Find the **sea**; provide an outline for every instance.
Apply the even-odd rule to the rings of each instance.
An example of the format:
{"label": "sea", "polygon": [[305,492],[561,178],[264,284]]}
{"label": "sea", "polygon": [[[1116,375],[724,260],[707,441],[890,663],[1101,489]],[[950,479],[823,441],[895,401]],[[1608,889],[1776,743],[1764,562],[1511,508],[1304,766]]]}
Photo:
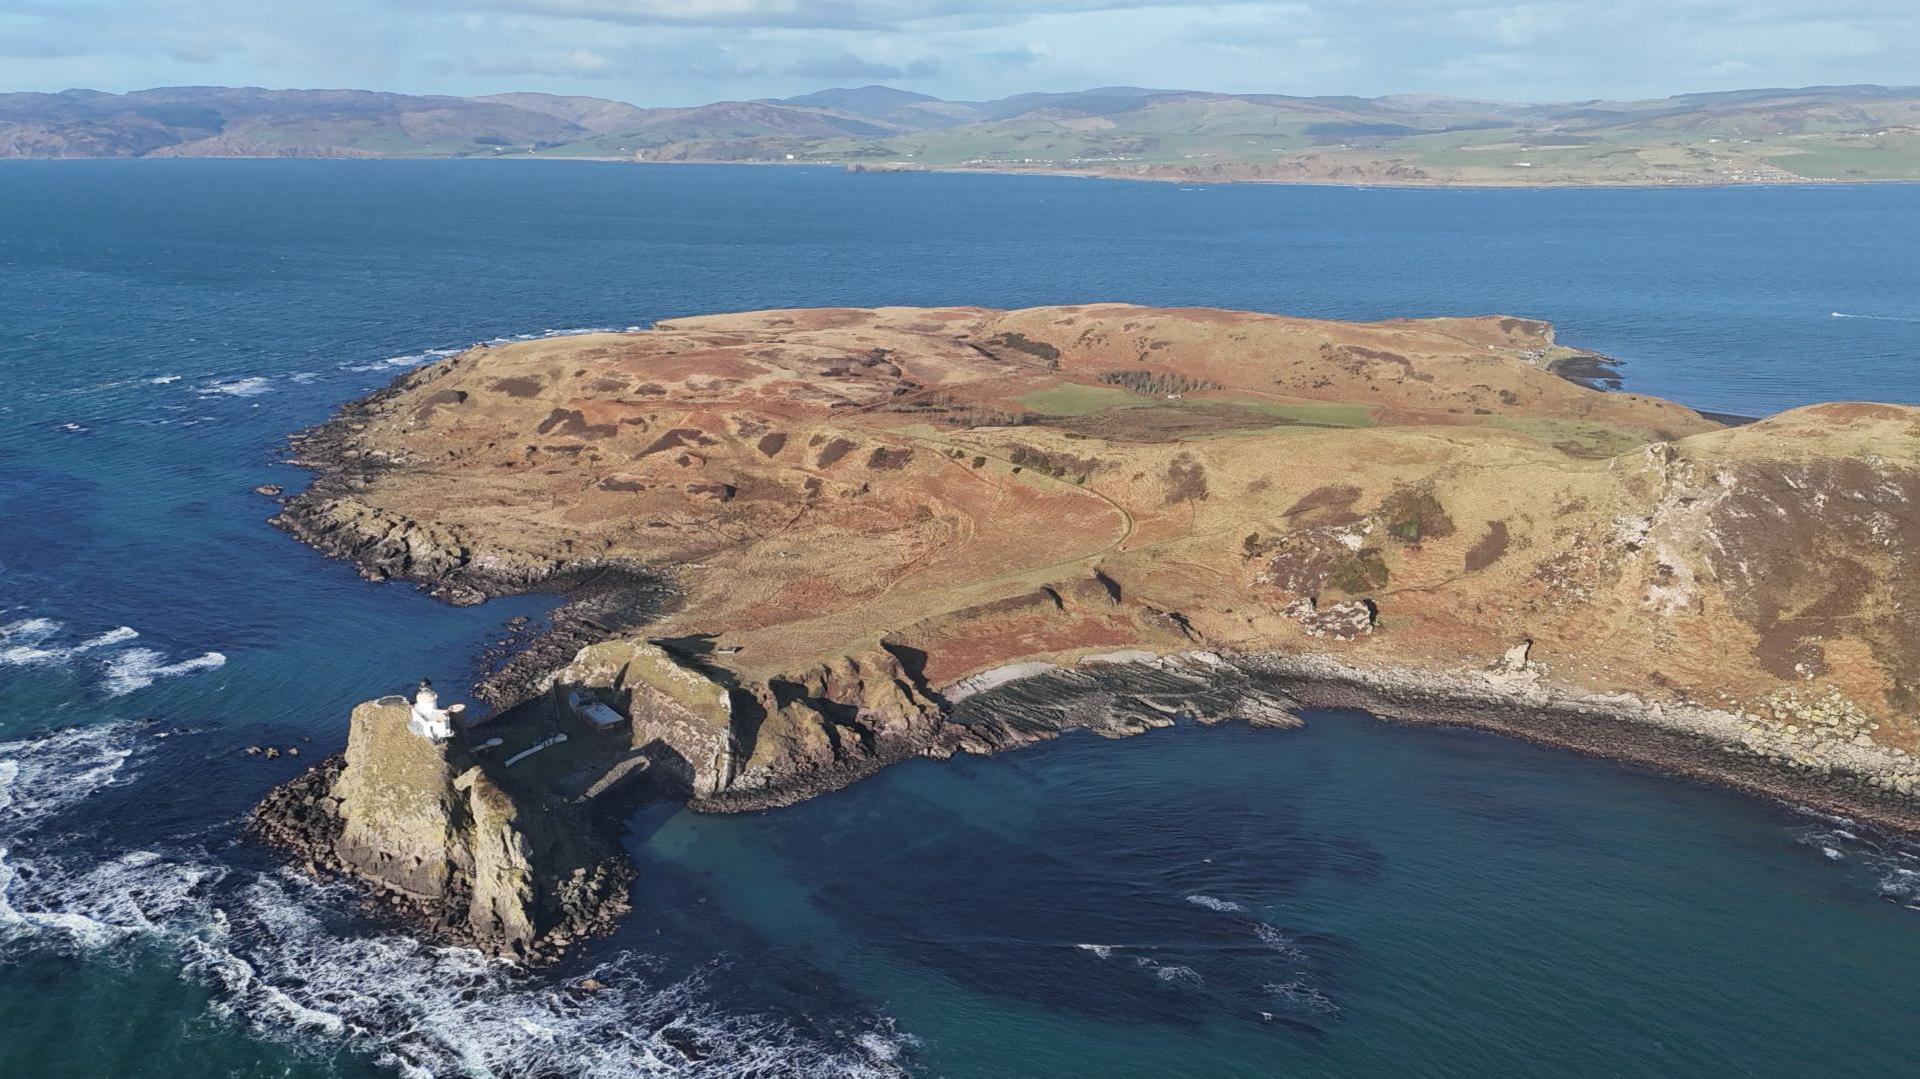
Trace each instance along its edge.
{"label": "sea", "polygon": [[1627,389],[1748,416],[1834,398],[1920,403],[1920,186],[1650,190],[1469,190],[1141,184],[1056,178],[562,162],[79,161],[0,164],[0,1077],[717,1076],[1822,1076],[1914,1074],[1920,972],[1920,850],[1849,821],[1478,732],[1391,726],[1358,712],[1313,712],[1300,732],[1181,725],[1118,743],[1080,735],[993,759],[912,762],[793,809],[727,817],[644,807],[623,837],[640,871],[633,912],[618,932],[545,971],[522,972],[369,918],[348,890],[297,876],[239,835],[243,813],[268,789],[342,747],[350,706],[420,679],[467,686],[475,656],[555,601],[535,595],[456,610],[405,586],[371,584],[273,530],[259,485],[301,486],[283,440],[409,369],[475,342],[647,325],[664,317],[785,305],[1030,305],[1115,300],[1362,319],[1496,313],[1552,320],[1564,341],[1620,358]]}

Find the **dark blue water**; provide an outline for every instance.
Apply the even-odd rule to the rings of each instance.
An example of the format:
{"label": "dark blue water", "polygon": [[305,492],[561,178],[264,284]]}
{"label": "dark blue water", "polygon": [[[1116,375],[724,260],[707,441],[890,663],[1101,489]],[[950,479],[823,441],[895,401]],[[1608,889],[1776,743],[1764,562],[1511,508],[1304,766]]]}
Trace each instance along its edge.
{"label": "dark blue water", "polygon": [[[561,970],[524,978],[363,922],[349,896],[308,885],[234,839],[239,817],[260,793],[341,744],[348,706],[425,674],[456,686],[508,616],[544,610],[538,598],[455,611],[318,558],[269,528],[256,483],[301,483],[278,459],[283,437],[438,350],[483,339],[780,304],[1029,304],[1115,299],[1362,318],[1496,311],[1555,320],[1564,340],[1625,358],[1630,388],[1753,413],[1834,397],[1920,402],[1920,188],[1693,191],[1459,192],[1135,185],[1027,178],[470,162],[74,162],[0,166],[0,934],[0,1075],[721,1074],[882,1073],[897,1067],[939,1075],[1886,1074],[1908,1067],[1920,939],[1912,852],[1840,823],[1475,734],[1388,729],[1362,717],[1319,715],[1304,733],[1174,730],[1120,745],[1074,739],[997,761],[911,765],[792,811],[723,820],[655,809],[633,821],[642,882],[628,928]],[[656,1031],[695,1034],[711,1055],[691,1067]],[[562,987],[592,971],[613,990],[585,997]],[[302,759],[245,757],[254,743],[301,748]]]}

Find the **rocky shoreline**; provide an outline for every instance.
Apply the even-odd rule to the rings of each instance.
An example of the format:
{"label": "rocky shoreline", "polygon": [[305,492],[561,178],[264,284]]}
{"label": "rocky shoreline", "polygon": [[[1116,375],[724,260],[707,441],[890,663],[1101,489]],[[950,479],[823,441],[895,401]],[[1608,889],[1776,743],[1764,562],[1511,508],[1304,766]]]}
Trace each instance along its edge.
{"label": "rocky shoreline", "polygon": [[[1282,730],[1302,727],[1301,710],[1358,709],[1388,722],[1479,730],[1572,751],[1847,818],[1894,833],[1920,837],[1920,806],[1908,794],[1920,780],[1920,762],[1881,748],[1786,738],[1780,724],[1693,705],[1659,705],[1625,694],[1595,694],[1553,684],[1522,656],[1473,672],[1427,672],[1401,667],[1359,667],[1323,656],[1268,652],[1226,656],[1206,651],[1166,654],[1132,651],[1084,656],[1071,666],[1031,661],[1006,666],[945,687],[937,720],[853,754],[783,774],[778,782],[696,794],[685,801],[697,812],[737,813],[781,808],[841,789],[906,759],[1004,754],[1079,730],[1117,740],[1188,721],[1208,725],[1235,720]],[[456,866],[444,888],[425,893],[382,878],[342,842],[349,812],[340,791],[348,755],[339,753],[271,792],[248,819],[248,832],[315,877],[346,880],[367,889],[370,909],[444,940],[535,964],[557,960],[570,946],[610,931],[626,911],[635,871],[609,838],[619,829],[612,817],[545,803],[532,806],[546,832],[560,830],[599,852],[589,870],[566,880],[548,927],[514,939],[475,919],[473,871]],[[534,864],[531,877],[552,876],[549,866]]]}
{"label": "rocky shoreline", "polygon": [[1595,694],[1553,684],[1530,671],[1495,668],[1476,674],[1424,672],[1400,667],[1361,668],[1319,655],[1262,653],[1235,661],[1280,687],[1306,707],[1356,709],[1399,724],[1469,728],[1642,767],[1673,777],[1711,784],[1860,821],[1906,835],[1920,836],[1920,805],[1910,793],[1920,787],[1920,761],[1896,751],[1796,736],[1785,723],[1688,704],[1655,704],[1627,694]]}
{"label": "rocky shoreline", "polygon": [[963,752],[986,756],[1017,750],[1078,730],[1117,740],[1185,721],[1209,725],[1235,720],[1277,729],[1298,728],[1302,709],[1352,709],[1399,724],[1473,729],[1576,752],[1851,819],[1904,835],[1920,836],[1920,760],[1884,747],[1801,735],[1782,720],[1685,704],[1660,704],[1622,693],[1592,693],[1549,682],[1536,664],[1495,664],[1480,672],[1430,672],[1396,666],[1360,667],[1315,654],[1267,652],[1225,656],[1205,651],[1163,655],[1131,652],[1085,657],[1074,667],[1028,661],[967,679],[985,688],[945,686],[943,719],[923,744],[896,744],[883,752],[775,789],[740,791],[693,800],[690,807],[707,812],[747,812],[787,806],[851,785],[893,763],[917,757],[944,759]]}
{"label": "rocky shoreline", "polygon": [[990,756],[1022,749],[1078,730],[1116,740],[1189,721],[1209,725],[1235,720],[1275,729],[1300,728],[1296,701],[1208,654],[1163,657],[1148,653],[1128,652],[1086,657],[1072,669],[1038,662],[1013,665],[1016,676],[972,692],[968,686],[951,686],[932,694],[941,706],[940,717],[917,738],[896,738],[877,745],[876,752],[784,778],[777,786],[734,790],[689,801],[689,807],[706,812],[747,812],[784,807],[847,787],[893,764],[916,758],[948,759],[959,754]]}
{"label": "rocky shoreline", "polygon": [[493,598],[532,593],[550,593],[565,600],[551,612],[547,628],[502,650],[474,686],[475,695],[497,710],[530,698],[542,678],[591,643],[633,632],[671,608],[677,597],[671,578],[649,567],[595,558],[564,560],[500,551],[479,552],[467,538],[400,518],[368,512],[350,497],[382,472],[405,463],[364,451],[354,441],[382,403],[409,392],[420,380],[423,369],[402,373],[383,388],[341,406],[330,420],[290,437],[290,463],[313,474],[309,487],[284,499],[269,523],[325,556],[349,563],[368,581],[409,581],[440,600],[458,606],[476,605]]}

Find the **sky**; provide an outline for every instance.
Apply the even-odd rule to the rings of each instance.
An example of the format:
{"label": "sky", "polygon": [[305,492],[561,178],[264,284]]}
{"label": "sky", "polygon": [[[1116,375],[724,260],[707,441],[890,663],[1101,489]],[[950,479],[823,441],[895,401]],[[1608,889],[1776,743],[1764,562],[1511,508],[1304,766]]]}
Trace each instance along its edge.
{"label": "sky", "polygon": [[1159,0],[616,0],[0,0],[0,91],[88,88],[118,92],[160,85],[260,85],[278,88],[349,87],[415,93],[475,94],[519,90],[592,95],[657,106],[785,96],[827,87],[881,83],[963,101],[1106,85],[1295,94],[1429,93],[1530,101],[1640,98],[1706,90],[1847,83],[1920,84],[1920,0],[1592,0],[1492,3],[1475,0]]}

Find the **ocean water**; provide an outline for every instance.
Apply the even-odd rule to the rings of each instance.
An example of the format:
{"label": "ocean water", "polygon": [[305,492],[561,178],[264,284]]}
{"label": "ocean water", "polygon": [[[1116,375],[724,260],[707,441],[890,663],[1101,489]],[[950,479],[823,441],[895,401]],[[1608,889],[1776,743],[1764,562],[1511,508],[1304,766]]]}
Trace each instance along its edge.
{"label": "ocean water", "polygon": [[[1564,340],[1623,358],[1629,388],[1746,414],[1838,397],[1920,402],[1920,187],[1567,192],[1205,188],[1046,179],[559,162],[11,162],[0,168],[0,1010],[0,1076],[704,1075],[1883,1075],[1909,1070],[1920,988],[1920,854],[1846,822],[1479,734],[1394,728],[1356,714],[1314,714],[1304,732],[1177,728],[1119,744],[1078,737],[996,760],[910,763],[837,795],[779,812],[713,819],[655,806],[630,822],[642,883],[624,929],[555,970],[524,976],[367,920],[348,893],[303,882],[236,837],[239,818],[264,790],[341,745],[349,706],[425,675],[458,686],[508,618],[549,608],[538,596],[458,610],[359,578],[274,532],[255,484],[303,482],[281,459],[283,436],[430,357],[475,341],[774,305],[964,303],[1002,306],[1114,299],[1358,318],[1497,312],[1553,319]],[[253,744],[299,748],[301,757],[249,758]],[[568,988],[591,973],[610,988],[594,995]]]}

